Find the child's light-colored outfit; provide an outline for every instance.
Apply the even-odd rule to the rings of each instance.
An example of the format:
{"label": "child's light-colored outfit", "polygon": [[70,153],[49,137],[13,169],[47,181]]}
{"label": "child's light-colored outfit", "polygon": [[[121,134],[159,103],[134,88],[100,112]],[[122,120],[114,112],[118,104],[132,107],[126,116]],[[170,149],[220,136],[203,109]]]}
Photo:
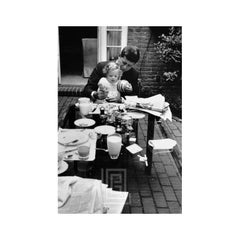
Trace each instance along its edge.
{"label": "child's light-colored outfit", "polygon": [[115,83],[111,83],[106,79],[108,78],[103,77],[99,80],[98,85],[99,86],[101,85],[109,91],[108,94],[108,96],[106,97],[111,98],[120,98],[120,96],[121,96],[119,91],[117,89],[117,85],[120,80],[119,80]]}

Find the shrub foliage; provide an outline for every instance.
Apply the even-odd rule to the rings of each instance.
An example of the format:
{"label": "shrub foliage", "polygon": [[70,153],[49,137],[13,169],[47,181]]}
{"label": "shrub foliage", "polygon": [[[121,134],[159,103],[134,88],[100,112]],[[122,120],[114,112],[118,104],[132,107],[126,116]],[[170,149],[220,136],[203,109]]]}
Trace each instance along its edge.
{"label": "shrub foliage", "polygon": [[168,101],[174,114],[181,118],[182,108],[182,27],[170,27],[168,34],[162,34],[158,37],[158,41],[155,45],[156,52],[159,57],[159,63],[161,67],[157,78],[159,82],[160,88],[160,92],[166,97],[166,101]]}

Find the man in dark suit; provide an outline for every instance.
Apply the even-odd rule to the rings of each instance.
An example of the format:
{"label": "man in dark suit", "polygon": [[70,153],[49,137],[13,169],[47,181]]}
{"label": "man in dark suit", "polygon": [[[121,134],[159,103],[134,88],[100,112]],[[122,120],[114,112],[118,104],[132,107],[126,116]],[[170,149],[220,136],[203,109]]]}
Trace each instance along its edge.
{"label": "man in dark suit", "polygon": [[[133,67],[138,61],[140,57],[140,53],[138,48],[134,46],[125,46],[127,47],[123,48],[120,55],[116,61],[123,73],[121,77],[121,79],[127,80],[132,86],[133,90],[131,95],[138,95],[139,91],[138,82],[138,73]],[[83,90],[82,95],[88,97],[92,98],[92,100],[96,100],[99,99],[101,100],[106,98],[108,94],[108,92],[101,89],[98,89],[98,83],[101,78],[105,76],[103,72],[103,67],[109,62],[99,62],[91,74],[86,85]]]}

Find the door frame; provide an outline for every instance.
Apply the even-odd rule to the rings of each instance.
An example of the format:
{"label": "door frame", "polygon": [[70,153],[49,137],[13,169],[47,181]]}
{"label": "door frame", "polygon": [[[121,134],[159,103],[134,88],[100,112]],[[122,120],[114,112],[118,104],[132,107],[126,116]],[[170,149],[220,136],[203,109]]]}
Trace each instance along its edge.
{"label": "door frame", "polygon": [[[97,49],[97,61],[99,62],[103,61],[107,61],[107,26],[98,26],[97,29],[97,44],[98,42]],[[121,49],[127,46],[128,31],[128,27],[126,26],[122,26],[121,43]],[[58,83],[61,84],[61,73],[60,54],[60,46],[59,31],[58,34]]]}

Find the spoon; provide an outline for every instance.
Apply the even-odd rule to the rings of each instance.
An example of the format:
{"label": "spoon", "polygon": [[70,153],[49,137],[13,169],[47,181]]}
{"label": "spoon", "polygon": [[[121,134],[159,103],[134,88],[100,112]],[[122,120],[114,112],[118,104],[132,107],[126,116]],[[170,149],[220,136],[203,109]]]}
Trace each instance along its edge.
{"label": "spoon", "polygon": [[100,148],[96,148],[96,150],[101,150],[107,152],[108,152],[108,149]]}

